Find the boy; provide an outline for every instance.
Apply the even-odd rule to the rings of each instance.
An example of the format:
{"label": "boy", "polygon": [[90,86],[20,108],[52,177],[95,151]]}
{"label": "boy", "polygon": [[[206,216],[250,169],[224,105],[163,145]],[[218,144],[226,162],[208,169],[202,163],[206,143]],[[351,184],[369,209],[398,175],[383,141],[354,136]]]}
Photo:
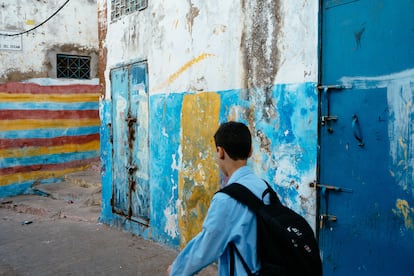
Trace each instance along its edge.
{"label": "boy", "polygon": [[[224,193],[215,193],[203,224],[202,231],[189,242],[186,247],[182,250],[168,270],[169,275],[177,275],[182,276],[195,274],[205,267],[218,259],[218,276],[230,275],[230,258],[234,255],[234,275],[247,275],[243,265],[237,255],[230,253],[229,243],[233,242],[243,257],[252,272],[258,272],[260,266],[256,251],[257,228],[255,215],[244,205]],[[247,126],[239,122],[228,122],[220,125],[214,136],[217,153],[217,161],[220,169],[228,180],[226,185],[237,182],[245,186],[259,198],[267,187],[264,181],[255,175],[247,165],[247,160],[252,154],[252,141],[251,134]]]}

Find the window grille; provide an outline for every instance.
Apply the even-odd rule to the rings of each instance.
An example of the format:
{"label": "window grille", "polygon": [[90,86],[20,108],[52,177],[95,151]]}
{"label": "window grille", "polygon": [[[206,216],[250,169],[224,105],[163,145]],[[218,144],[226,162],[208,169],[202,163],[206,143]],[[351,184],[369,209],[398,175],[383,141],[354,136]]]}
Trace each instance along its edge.
{"label": "window grille", "polygon": [[123,16],[146,8],[147,6],[147,0],[111,0],[111,21],[113,21]]}
{"label": "window grille", "polygon": [[62,78],[85,79],[90,79],[90,65],[91,57],[87,56],[66,55],[62,54],[57,54],[57,78]]}

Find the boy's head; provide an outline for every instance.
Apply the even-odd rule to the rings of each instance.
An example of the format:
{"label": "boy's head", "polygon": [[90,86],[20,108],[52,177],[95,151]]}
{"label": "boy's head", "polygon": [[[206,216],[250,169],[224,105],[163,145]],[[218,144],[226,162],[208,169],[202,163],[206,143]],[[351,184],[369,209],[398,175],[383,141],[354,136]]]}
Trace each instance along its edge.
{"label": "boy's head", "polygon": [[251,134],[248,128],[245,124],[239,122],[230,122],[221,124],[214,136],[216,147],[222,147],[231,159],[236,160],[247,160],[250,155],[252,142]]}

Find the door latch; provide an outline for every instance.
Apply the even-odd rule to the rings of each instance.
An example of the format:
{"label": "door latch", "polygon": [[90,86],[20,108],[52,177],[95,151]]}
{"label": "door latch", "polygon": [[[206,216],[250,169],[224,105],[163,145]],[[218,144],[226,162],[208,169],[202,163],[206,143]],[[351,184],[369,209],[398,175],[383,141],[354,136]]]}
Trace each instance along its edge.
{"label": "door latch", "polygon": [[129,165],[127,166],[126,167],[127,171],[128,169],[129,174],[131,174],[135,172],[136,170],[137,172],[138,167],[135,165]]}
{"label": "door latch", "polygon": [[337,121],[338,117],[336,116],[321,116],[321,125],[323,126],[327,123],[325,122],[332,121]]}
{"label": "door latch", "polygon": [[312,182],[310,184],[309,182],[309,187],[313,187],[312,188],[316,186],[316,188],[319,188],[325,191],[329,191],[342,192],[352,193],[354,191],[351,189],[340,187],[329,185],[315,184],[317,183]]}
{"label": "door latch", "polygon": [[325,223],[330,222],[335,222],[337,221],[337,217],[335,215],[321,214],[319,218],[319,223],[320,229],[322,229]]}
{"label": "door latch", "polygon": [[[331,116],[330,113],[330,99],[328,91],[331,90],[342,90],[351,88],[350,86],[344,85],[318,85],[317,88],[322,91],[323,91],[323,95],[321,99],[321,104],[326,107],[324,108],[322,112],[327,114],[322,116],[321,116],[320,120],[321,126],[325,126],[327,124],[331,121],[337,122],[338,118],[337,116]],[[333,133],[333,129],[329,127],[328,131],[329,133]]]}

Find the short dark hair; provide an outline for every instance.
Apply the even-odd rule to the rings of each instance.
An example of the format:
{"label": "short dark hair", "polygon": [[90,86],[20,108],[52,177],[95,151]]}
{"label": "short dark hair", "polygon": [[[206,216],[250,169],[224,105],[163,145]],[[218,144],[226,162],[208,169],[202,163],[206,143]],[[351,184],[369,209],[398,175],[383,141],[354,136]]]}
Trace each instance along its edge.
{"label": "short dark hair", "polygon": [[231,121],[230,122],[222,123],[216,132],[214,136],[216,147],[222,146],[231,159],[236,160],[247,160],[249,156],[251,149],[252,141],[251,134],[248,128],[244,123]]}

